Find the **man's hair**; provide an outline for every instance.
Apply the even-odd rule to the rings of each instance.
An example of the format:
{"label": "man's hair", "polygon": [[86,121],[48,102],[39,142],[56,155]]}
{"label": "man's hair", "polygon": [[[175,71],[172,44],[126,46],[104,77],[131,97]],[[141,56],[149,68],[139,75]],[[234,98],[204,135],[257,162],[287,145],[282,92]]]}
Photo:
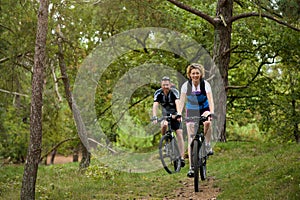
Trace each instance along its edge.
{"label": "man's hair", "polygon": [[167,76],[163,76],[165,77],[162,77],[161,81],[170,81],[170,78]]}

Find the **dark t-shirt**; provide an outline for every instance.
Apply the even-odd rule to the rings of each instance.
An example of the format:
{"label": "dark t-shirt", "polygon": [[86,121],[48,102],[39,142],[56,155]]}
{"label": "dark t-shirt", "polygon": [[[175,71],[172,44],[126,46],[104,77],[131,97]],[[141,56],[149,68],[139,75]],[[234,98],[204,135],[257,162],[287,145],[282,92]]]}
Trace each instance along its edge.
{"label": "dark t-shirt", "polygon": [[166,95],[165,96],[161,87],[160,89],[156,90],[156,91],[154,94],[154,102],[159,102],[163,109],[162,110],[164,116],[165,116],[169,114],[176,114],[176,107],[175,100],[179,99],[179,91],[175,88],[171,88],[168,94]]}

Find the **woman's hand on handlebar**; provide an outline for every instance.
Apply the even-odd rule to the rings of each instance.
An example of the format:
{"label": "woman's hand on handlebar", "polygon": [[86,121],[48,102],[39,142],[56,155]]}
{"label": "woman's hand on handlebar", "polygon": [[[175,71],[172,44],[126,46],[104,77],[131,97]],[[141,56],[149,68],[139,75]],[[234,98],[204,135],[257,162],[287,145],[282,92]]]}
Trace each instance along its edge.
{"label": "woman's hand on handlebar", "polygon": [[175,117],[176,120],[177,118],[177,121],[181,122],[182,118],[181,114],[177,114]]}

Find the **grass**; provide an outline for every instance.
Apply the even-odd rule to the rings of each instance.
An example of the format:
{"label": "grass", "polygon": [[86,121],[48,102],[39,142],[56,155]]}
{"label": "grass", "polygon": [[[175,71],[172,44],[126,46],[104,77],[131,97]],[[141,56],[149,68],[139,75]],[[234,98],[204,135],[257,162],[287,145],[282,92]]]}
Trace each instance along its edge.
{"label": "grass", "polygon": [[218,185],[222,190],[222,192],[218,199],[295,199],[300,199],[300,145],[294,144],[281,144],[246,142],[248,143],[231,142],[226,143],[218,143],[216,147],[218,151],[216,154],[210,167],[212,174],[217,177]]}
{"label": "grass", "polygon": [[[147,197],[151,197],[161,199],[166,195],[168,195],[174,191],[180,185],[180,181],[182,178],[182,174],[169,175],[163,170],[150,173],[130,173],[111,170],[112,169],[106,167],[92,164],[88,170],[84,172],[78,172],[78,164],[74,163],[69,164],[46,166],[40,166],[38,173],[38,177],[36,189],[36,199],[80,199],[84,200],[91,199],[130,199]],[[0,199],[19,199],[23,167],[19,166],[6,166],[1,168],[0,173],[0,179],[1,183],[0,188]],[[167,180],[170,184],[166,184]]]}
{"label": "grass", "polygon": [[[210,158],[208,162],[208,176],[214,176],[216,179],[216,186],[221,188],[221,192],[217,199],[300,199],[300,145],[294,144],[277,144],[257,142],[229,142],[225,143],[217,143],[215,147],[215,155]],[[170,197],[186,178],[187,167],[183,168],[182,172],[177,174],[171,175],[167,174],[163,169],[147,173],[130,173],[112,170],[100,164],[93,160],[91,166],[86,172],[78,172],[78,163],[73,163],[58,165],[46,166],[40,165],[38,173],[38,178],[36,186],[36,199],[75,199],[79,200],[94,199],[139,199],[146,197],[153,199],[163,199],[164,195]],[[23,172],[23,166],[2,166],[0,169],[0,199],[19,199]]]}

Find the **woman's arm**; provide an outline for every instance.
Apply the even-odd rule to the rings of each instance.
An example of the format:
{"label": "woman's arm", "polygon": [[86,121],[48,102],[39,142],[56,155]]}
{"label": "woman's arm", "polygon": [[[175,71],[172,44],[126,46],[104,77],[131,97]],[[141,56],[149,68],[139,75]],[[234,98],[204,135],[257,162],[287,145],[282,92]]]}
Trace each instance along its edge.
{"label": "woman's arm", "polygon": [[214,106],[213,97],[211,92],[208,92],[207,95],[209,106],[210,112],[213,113],[214,113]]}

